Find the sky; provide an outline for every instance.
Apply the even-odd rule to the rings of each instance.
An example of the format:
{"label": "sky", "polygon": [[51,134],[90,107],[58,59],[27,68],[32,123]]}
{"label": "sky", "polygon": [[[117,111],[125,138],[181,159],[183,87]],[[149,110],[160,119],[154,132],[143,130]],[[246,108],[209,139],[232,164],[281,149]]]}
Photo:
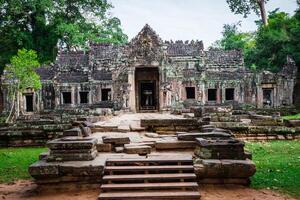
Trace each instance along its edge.
{"label": "sky", "polygon": [[[223,29],[223,24],[231,24],[240,21],[242,22],[241,31],[252,31],[256,29],[254,21],[260,18],[254,14],[245,19],[242,15],[234,15],[230,10],[225,0],[109,0],[114,7],[111,11],[111,14],[121,20],[123,30],[129,37],[131,39],[136,36],[147,22],[163,40],[203,40],[205,48],[209,46],[215,41],[221,37],[221,33]],[[270,0],[266,7],[267,11],[271,11],[278,8],[282,11],[293,14],[297,7],[296,0]]]}

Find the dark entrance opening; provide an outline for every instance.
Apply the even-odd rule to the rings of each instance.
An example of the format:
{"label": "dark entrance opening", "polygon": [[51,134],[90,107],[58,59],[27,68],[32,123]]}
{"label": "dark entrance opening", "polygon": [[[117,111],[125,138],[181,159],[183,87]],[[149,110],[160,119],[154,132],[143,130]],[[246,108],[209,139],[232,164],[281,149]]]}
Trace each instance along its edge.
{"label": "dark entrance opening", "polygon": [[154,110],[156,106],[156,98],[155,100],[156,92],[156,82],[154,81],[140,81],[140,109],[143,110]]}
{"label": "dark entrance opening", "polygon": [[71,92],[62,92],[62,98],[63,104],[71,104],[72,103]]}
{"label": "dark entrance opening", "polygon": [[25,97],[25,108],[26,112],[33,112],[33,94],[26,94]]}
{"label": "dark entrance opening", "polygon": [[208,101],[216,101],[217,99],[217,89],[208,89]]}
{"label": "dark entrance opening", "polygon": [[111,89],[102,89],[101,92],[101,101],[107,101],[111,100]]}
{"label": "dark entrance opening", "polygon": [[158,110],[159,99],[158,95],[159,79],[159,75],[158,68],[154,67],[144,67],[142,68],[136,68],[135,75],[136,95],[136,107],[138,111]]}
{"label": "dark entrance opening", "polygon": [[195,87],[186,87],[186,98],[189,99],[195,99]]}
{"label": "dark entrance opening", "polygon": [[225,91],[225,100],[228,101],[233,101],[234,99],[234,88],[227,88]]}
{"label": "dark entrance opening", "polygon": [[87,104],[88,102],[88,96],[89,92],[81,92],[79,93],[80,95],[80,104]]}
{"label": "dark entrance opening", "polygon": [[266,107],[273,107],[273,89],[263,89],[263,106]]}

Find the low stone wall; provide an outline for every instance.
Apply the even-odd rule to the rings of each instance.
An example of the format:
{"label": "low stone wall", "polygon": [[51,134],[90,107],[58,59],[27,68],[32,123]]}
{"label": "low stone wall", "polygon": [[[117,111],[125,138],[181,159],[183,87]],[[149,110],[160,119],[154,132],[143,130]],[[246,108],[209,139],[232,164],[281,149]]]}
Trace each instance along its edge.
{"label": "low stone wall", "polygon": [[[25,117],[18,119],[15,124],[4,124],[0,126],[0,147],[10,147],[33,146],[44,146],[47,142],[47,141],[55,139],[63,136],[63,132],[68,129],[72,128],[72,122],[77,120],[82,121],[90,121],[92,122],[100,120],[100,116],[96,117],[92,116],[91,117],[87,117],[79,115],[69,116],[51,116],[51,118],[46,115],[42,117],[40,116],[36,116],[33,118],[29,118]],[[48,117],[48,119],[44,118]]]}
{"label": "low stone wall", "polygon": [[211,122],[212,125],[214,125],[219,128],[225,128],[231,130],[235,137],[240,139],[247,140],[299,140],[300,138],[300,127],[296,127],[276,126],[257,126],[249,125],[241,123],[233,122]]}
{"label": "low stone wall", "polygon": [[3,147],[7,147],[12,146],[16,147],[25,146],[41,146],[45,145],[48,140],[53,140],[51,139],[57,138],[63,135],[63,131],[72,127],[71,123],[60,123],[62,124],[57,123],[49,124],[41,122],[41,125],[21,124],[16,125],[1,127],[0,130],[0,146]]}

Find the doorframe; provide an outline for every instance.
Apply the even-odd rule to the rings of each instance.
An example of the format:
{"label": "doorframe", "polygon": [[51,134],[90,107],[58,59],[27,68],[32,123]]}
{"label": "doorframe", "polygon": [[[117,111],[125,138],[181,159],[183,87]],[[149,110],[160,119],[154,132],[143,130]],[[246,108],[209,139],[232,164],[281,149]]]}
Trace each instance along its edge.
{"label": "doorframe", "polygon": [[[157,67],[136,67],[134,71],[134,78],[135,100],[135,106],[136,112],[158,112],[160,107],[160,98],[159,94],[160,94],[159,88],[160,82],[160,77],[159,68]],[[142,81],[155,81],[155,97],[156,105],[154,110],[141,110],[140,107],[140,86],[139,82]],[[155,78],[143,77],[145,78],[141,79],[138,76],[137,78],[138,71],[140,71],[146,73],[148,73],[147,72],[151,74],[151,72],[155,74]],[[147,71],[148,70],[150,71]]]}

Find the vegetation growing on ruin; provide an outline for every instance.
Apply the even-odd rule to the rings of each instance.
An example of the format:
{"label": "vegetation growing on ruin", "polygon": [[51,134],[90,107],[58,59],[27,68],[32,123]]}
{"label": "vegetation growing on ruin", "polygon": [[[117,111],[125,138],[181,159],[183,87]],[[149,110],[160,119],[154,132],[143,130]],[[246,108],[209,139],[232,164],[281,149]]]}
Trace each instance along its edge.
{"label": "vegetation growing on ruin", "polygon": [[10,61],[10,64],[5,67],[6,72],[5,77],[10,80],[8,87],[10,100],[12,102],[9,115],[7,118],[6,123],[13,121],[13,119],[19,116],[19,105],[20,93],[24,92],[26,89],[30,88],[34,90],[38,90],[41,88],[41,84],[39,75],[34,71],[41,65],[38,61],[38,57],[36,52],[32,50],[22,49],[18,51],[17,55],[13,56]]}
{"label": "vegetation growing on ruin", "polygon": [[263,188],[268,188],[273,190],[277,190],[291,195],[295,197],[300,197],[300,178],[300,143],[297,141],[275,141],[271,142],[267,142],[247,143],[246,147],[253,155],[253,161],[256,163],[257,171],[255,175],[252,179],[252,187],[260,189]]}
{"label": "vegetation growing on ruin", "polygon": [[0,151],[0,183],[8,183],[21,179],[29,179],[31,178],[29,174],[28,173],[28,169],[29,165],[37,161],[38,159],[39,154],[46,151],[46,148],[36,147],[32,147],[28,148],[1,148]]}

